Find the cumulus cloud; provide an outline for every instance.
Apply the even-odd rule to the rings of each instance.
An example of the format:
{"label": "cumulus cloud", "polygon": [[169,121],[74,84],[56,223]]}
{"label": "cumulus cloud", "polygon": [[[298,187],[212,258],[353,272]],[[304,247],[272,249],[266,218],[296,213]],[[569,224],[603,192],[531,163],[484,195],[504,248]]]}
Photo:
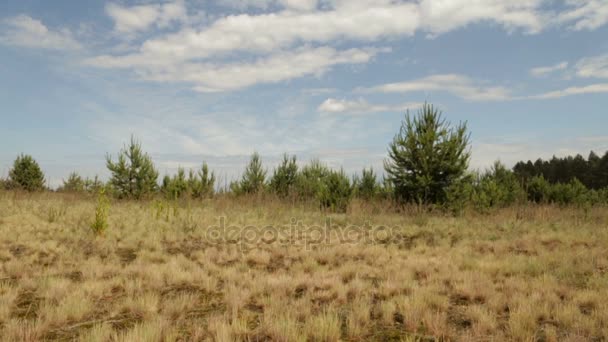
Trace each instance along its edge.
{"label": "cumulus cloud", "polygon": [[71,31],[65,28],[56,30],[50,29],[38,20],[26,15],[21,15],[5,20],[4,23],[7,27],[0,35],[0,42],[1,44],[31,48],[37,48],[59,50],[71,50],[80,49],[81,45],[75,40]]}
{"label": "cumulus cloud", "polygon": [[217,64],[207,62],[203,63],[196,63],[190,62],[169,64],[156,61],[152,64],[137,59],[106,56],[99,57],[88,60],[87,63],[98,67],[111,68],[134,68],[139,76],[144,79],[160,82],[183,82],[192,84],[195,90],[202,92],[218,92],[238,89],[261,83],[275,83],[309,75],[321,75],[335,65],[368,63],[376,54],[387,50],[381,49],[352,49],[341,51],[328,47],[304,48],[293,51],[277,53],[265,58],[261,58],[254,62],[241,62]]}
{"label": "cumulus cloud", "polygon": [[506,100],[511,98],[509,90],[504,87],[490,86],[486,86],[466,76],[457,74],[438,74],[410,81],[384,84],[369,88],[358,89],[363,92],[398,93],[440,91],[444,91],[469,101],[489,101]]}
{"label": "cumulus cloud", "polygon": [[537,67],[530,70],[530,74],[536,77],[540,77],[559,71],[567,69],[568,65],[568,62],[562,62],[554,65],[549,66]]}
{"label": "cumulus cloud", "polygon": [[183,0],[162,4],[153,4],[132,6],[128,7],[113,3],[106,4],[106,12],[113,20],[115,24],[115,30],[120,33],[129,34],[149,29],[153,25],[162,28],[169,26],[173,21],[184,21],[187,17],[187,11]]}
{"label": "cumulus cloud", "polygon": [[421,103],[408,103],[400,105],[388,105],[372,104],[364,99],[351,100],[328,98],[318,107],[318,112],[329,113],[343,113],[362,114],[380,112],[399,112],[414,108],[420,107]]}

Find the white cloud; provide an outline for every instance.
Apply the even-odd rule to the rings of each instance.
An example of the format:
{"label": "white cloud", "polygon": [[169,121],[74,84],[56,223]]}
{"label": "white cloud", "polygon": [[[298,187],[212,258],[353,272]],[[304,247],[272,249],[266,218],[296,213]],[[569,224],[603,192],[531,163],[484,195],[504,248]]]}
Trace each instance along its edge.
{"label": "white cloud", "polygon": [[74,50],[82,47],[74,38],[70,30],[66,29],[52,30],[48,28],[40,21],[26,15],[21,15],[5,20],[5,24],[8,28],[2,33],[0,33],[0,44],[19,46],[29,48],[36,48],[62,50]]}
{"label": "white cloud", "polygon": [[399,112],[414,108],[420,107],[421,103],[409,103],[401,105],[379,105],[370,103],[364,99],[351,100],[328,98],[318,107],[318,112],[329,113],[346,113],[361,114],[379,112]]}
{"label": "white cloud", "polygon": [[541,77],[554,72],[563,70],[567,69],[568,65],[568,62],[562,62],[554,65],[541,67],[537,67],[530,70],[530,74],[536,77]]}
{"label": "white cloud", "polygon": [[187,17],[187,11],[184,3],[182,0],[163,4],[153,4],[132,6],[128,7],[113,3],[106,4],[106,13],[114,20],[115,26],[115,30],[120,33],[129,34],[149,29],[153,25],[157,25],[157,27],[162,28],[169,26],[173,21],[184,21]]}
{"label": "white cloud", "polygon": [[575,95],[589,94],[608,93],[608,83],[601,83],[592,85],[571,87],[561,90],[553,91],[545,93],[538,95],[530,96],[529,99],[553,99],[558,98]]}
{"label": "white cloud", "polygon": [[356,64],[367,63],[378,53],[386,51],[382,49],[352,49],[340,51],[327,47],[303,48],[294,51],[277,53],[266,58],[261,58],[252,63],[240,62],[224,64],[202,63],[194,63],[190,62],[169,64],[159,61],[149,64],[137,59],[120,57],[102,56],[86,61],[91,65],[108,68],[134,68],[139,76],[144,79],[160,82],[182,82],[193,84],[195,90],[202,92],[218,92],[238,89],[261,83],[275,83],[309,75],[321,75],[335,65],[344,64]]}
{"label": "white cloud", "polygon": [[558,14],[556,19],[557,23],[569,23],[571,24],[570,28],[574,30],[594,30],[608,23],[608,2],[604,0],[568,0],[565,2],[573,8]]}
{"label": "white cloud", "polygon": [[577,76],[581,77],[592,78],[608,78],[608,54],[600,56],[594,57],[581,59],[575,66]]}
{"label": "white cloud", "polygon": [[384,84],[370,88],[360,89],[360,91],[367,92],[396,93],[443,91],[447,92],[469,101],[491,101],[506,100],[511,98],[508,88],[492,86],[487,87],[472,79],[466,76],[457,74],[438,74],[410,81]]}

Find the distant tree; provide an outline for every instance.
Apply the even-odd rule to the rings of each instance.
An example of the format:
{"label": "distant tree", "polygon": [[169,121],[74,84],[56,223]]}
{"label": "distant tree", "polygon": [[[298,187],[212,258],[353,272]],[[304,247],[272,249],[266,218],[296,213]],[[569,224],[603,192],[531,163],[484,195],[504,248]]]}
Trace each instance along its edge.
{"label": "distant tree", "polygon": [[393,183],[396,198],[401,201],[409,201],[423,204],[442,203],[446,200],[446,190],[451,184],[460,180],[467,170],[470,157],[469,146],[469,138],[466,123],[462,123],[453,128],[442,118],[442,114],[430,104],[425,104],[415,117],[411,117],[408,111],[399,132],[388,147],[389,159],[385,161],[385,167],[389,180]]}
{"label": "distant tree", "polygon": [[11,188],[16,188],[32,192],[35,191],[42,191],[45,187],[45,176],[38,164],[31,156],[22,154],[23,155],[18,156],[14,162],[11,170],[10,168],[8,183]]}
{"label": "distant tree", "polygon": [[200,170],[195,174],[193,170],[190,170],[188,180],[188,185],[189,191],[193,198],[201,198],[210,197],[214,195],[215,189],[215,174],[209,170],[208,164],[204,162]]}
{"label": "distant tree", "polygon": [[347,209],[352,197],[352,187],[349,179],[346,175],[343,170],[337,171],[331,170],[327,176],[323,180],[318,196],[321,207],[324,208],[339,212],[345,212]]}
{"label": "distant tree", "polygon": [[267,171],[263,168],[261,159],[258,153],[255,151],[251,158],[249,163],[246,168],[241,180],[237,183],[233,183],[231,187],[233,191],[237,193],[252,194],[258,193],[264,190]]}
{"label": "distant tree", "polygon": [[283,154],[283,159],[281,163],[274,171],[272,176],[270,180],[269,186],[270,190],[282,197],[285,197],[291,193],[295,184],[297,180],[298,171],[298,167],[296,161],[296,156],[289,157],[287,154]]}
{"label": "distant tree", "polygon": [[374,198],[380,192],[380,188],[377,179],[376,175],[371,167],[369,169],[363,168],[361,178],[356,178],[355,184],[356,190],[357,195],[362,198],[368,200]]}
{"label": "distant tree", "polygon": [[322,188],[324,181],[329,175],[331,171],[327,166],[318,159],[314,159],[308,164],[301,168],[301,169],[297,174],[295,185],[296,192],[301,199],[317,199]]}
{"label": "distant tree", "polygon": [[86,187],[85,180],[79,175],[75,172],[71,172],[66,181],[64,178],[62,186],[57,190],[63,192],[84,192]]}
{"label": "distant tree", "polygon": [[142,151],[141,144],[132,137],[129,146],[125,146],[119,154],[117,163],[113,162],[111,156],[106,156],[106,164],[111,174],[110,184],[119,198],[140,199],[150,195],[158,188],[157,182],[158,174],[149,155]]}
{"label": "distant tree", "polygon": [[177,174],[172,177],[164,176],[161,191],[167,199],[177,199],[187,194],[189,186],[188,182],[185,175],[185,170],[179,166]]}

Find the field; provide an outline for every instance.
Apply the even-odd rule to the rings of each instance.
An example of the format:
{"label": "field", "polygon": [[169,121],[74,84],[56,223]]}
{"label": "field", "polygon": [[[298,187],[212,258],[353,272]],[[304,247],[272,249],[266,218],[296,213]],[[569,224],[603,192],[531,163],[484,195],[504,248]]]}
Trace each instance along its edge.
{"label": "field", "polygon": [[608,208],[515,207],[484,214],[469,213],[456,218],[439,213],[385,210],[381,204],[352,203],[346,214],[327,214],[315,209],[268,200],[258,206],[255,199],[218,198],[201,202],[113,202],[109,210],[109,228],[103,236],[95,236],[89,228],[95,214],[95,199],[55,194],[28,195],[0,191],[0,336],[7,341],[198,341],[205,340],[228,341],[433,341],[602,341],[608,338]]}

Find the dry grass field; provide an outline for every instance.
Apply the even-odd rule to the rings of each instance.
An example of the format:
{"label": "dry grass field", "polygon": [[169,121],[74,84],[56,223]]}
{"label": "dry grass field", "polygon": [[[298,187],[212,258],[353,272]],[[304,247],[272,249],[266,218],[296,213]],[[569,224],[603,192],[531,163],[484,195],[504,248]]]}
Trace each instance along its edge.
{"label": "dry grass field", "polygon": [[[608,341],[608,208],[584,209],[548,207],[511,208],[484,215],[470,213],[458,218],[437,214],[396,213],[355,202],[346,214],[326,214],[314,209],[281,204],[274,200],[258,206],[254,200],[219,198],[203,202],[172,205],[155,201],[112,203],[109,213],[109,227],[104,236],[96,237],[89,228],[95,213],[95,200],[52,194],[29,195],[0,192],[0,335],[4,341],[341,341]],[[227,228],[219,230],[222,219]]]}

